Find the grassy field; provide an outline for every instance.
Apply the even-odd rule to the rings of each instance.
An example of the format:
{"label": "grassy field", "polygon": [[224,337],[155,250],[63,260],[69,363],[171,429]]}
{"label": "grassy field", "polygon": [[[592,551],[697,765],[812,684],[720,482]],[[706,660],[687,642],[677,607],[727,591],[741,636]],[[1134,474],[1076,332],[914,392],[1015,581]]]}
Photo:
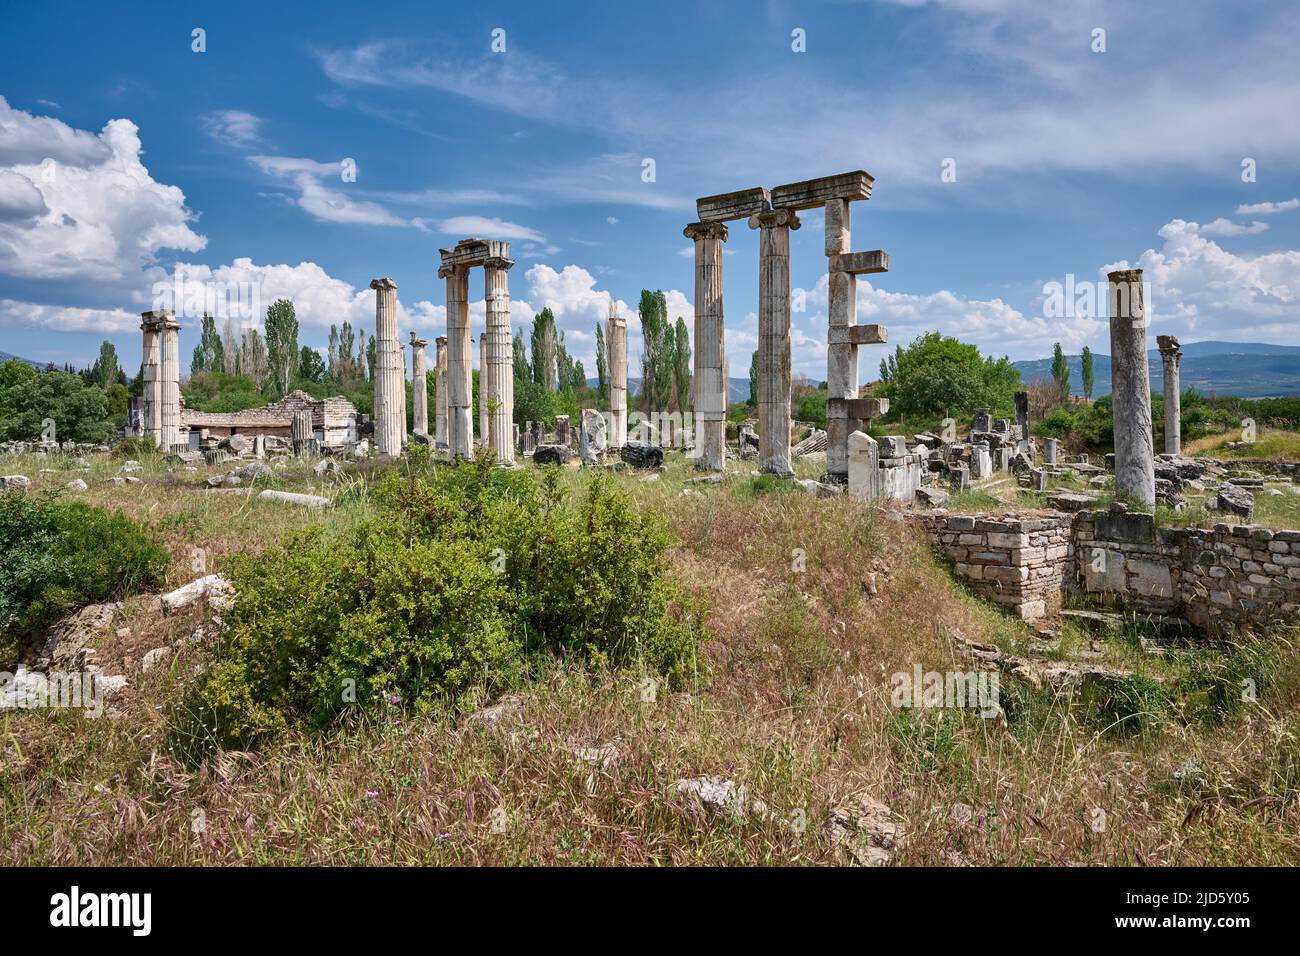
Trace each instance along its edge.
{"label": "grassy field", "polygon": [[[170,752],[169,723],[208,648],[190,636],[212,626],[201,609],[164,617],[148,600],[127,601],[98,652],[106,670],[131,680],[113,718],[91,720],[74,713],[4,712],[0,717],[0,864],[837,864],[845,861],[826,824],[833,809],[863,793],[889,806],[908,835],[896,854],[899,864],[1295,865],[1300,859],[1300,677],[1295,630],[1243,638],[1234,654],[1206,648],[1147,655],[1136,623],[1095,633],[1070,620],[1045,635],[968,593],[910,524],[850,499],[816,499],[799,487],[752,475],[752,464],[735,462],[722,483],[692,484],[689,461],[672,455],[659,478],[621,473],[638,506],[659,515],[674,532],[673,573],[710,607],[698,672],[683,693],[650,693],[637,674],[585,671],[562,661],[541,667],[513,691],[518,700],[495,725],[465,718],[485,701],[469,697],[419,719],[400,709],[317,736],[291,736],[257,753],[225,753],[199,767],[187,767]],[[217,572],[232,552],[260,549],[315,521],[341,533],[369,514],[367,467],[320,482],[303,466],[275,473],[275,485],[330,495],[337,505],[314,513],[199,487],[203,475],[147,462],[140,485],[104,485],[121,463],[94,461],[84,497],[135,516],[156,530],[172,554],[171,584],[194,579],[196,556]],[[890,703],[890,677],[897,672],[969,670],[958,636],[1053,660],[1098,662],[1132,671],[1107,697],[1058,695],[1003,681],[1004,718],[982,719],[969,709],[899,710]],[[707,813],[675,789],[677,779],[726,777],[766,807]],[[74,475],[28,458],[0,468],[57,489]],[[149,648],[175,643],[167,663],[142,674],[138,661]],[[1258,681],[1258,701],[1236,703],[1236,682],[1245,674]],[[570,468],[563,481],[576,490],[589,476]]]}
{"label": "grassy field", "polygon": [[1263,459],[1300,461],[1300,433],[1274,429],[1261,428],[1254,443],[1243,447],[1229,448],[1225,446],[1241,439],[1241,435],[1235,432],[1228,435],[1211,435],[1184,444],[1184,454],[1191,456],[1205,456],[1228,459]]}

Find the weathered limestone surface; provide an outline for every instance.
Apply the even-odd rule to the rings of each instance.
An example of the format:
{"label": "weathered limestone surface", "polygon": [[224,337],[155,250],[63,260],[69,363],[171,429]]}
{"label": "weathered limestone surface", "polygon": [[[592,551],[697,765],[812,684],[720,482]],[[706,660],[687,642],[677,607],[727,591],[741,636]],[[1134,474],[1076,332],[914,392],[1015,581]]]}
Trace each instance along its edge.
{"label": "weathered limestone surface", "polygon": [[[609,443],[611,448],[618,449],[627,441],[627,320],[624,316],[611,315],[608,319],[606,342],[609,383],[610,425]],[[697,327],[695,342],[698,350],[700,339]]]}
{"label": "weathered limestone surface", "polygon": [[1110,329],[1112,376],[1112,398],[1115,450],[1116,495],[1150,507],[1155,505],[1155,483],[1149,371],[1146,346],[1146,325],[1141,269],[1116,271],[1108,274],[1110,289]]}
{"label": "weathered limestone surface", "polygon": [[448,406],[447,402],[448,386],[448,359],[447,338],[443,336],[436,339],[435,410],[435,445],[448,448]]}
{"label": "weathered limestone surface", "polygon": [[699,222],[688,225],[683,233],[694,242],[695,262],[694,374],[692,380],[692,405],[697,427],[695,468],[719,472],[725,468],[726,439],[727,378],[723,297],[722,245],[728,239],[728,228],[722,222]]}
{"label": "weathered limestone surface", "polygon": [[514,462],[515,453],[513,411],[513,348],[508,285],[508,272],[514,263],[507,256],[509,243],[500,243],[496,255],[488,257],[484,262],[486,310],[486,390],[480,382],[480,392],[488,395],[489,403],[485,441],[500,463]]}
{"label": "weathered limestone surface", "polygon": [[790,210],[771,210],[751,216],[748,223],[750,228],[760,230],[758,403],[759,409],[759,471],[784,476],[793,475],[790,463],[791,324],[790,295],[789,231],[800,226],[798,216]]}
{"label": "weathered limestone surface", "polygon": [[1015,392],[1015,405],[1017,424],[1020,435],[1017,448],[1017,452],[1028,455],[1029,451],[1029,396],[1027,391]]}
{"label": "weathered limestone surface", "polygon": [[489,378],[487,358],[487,332],[479,334],[479,357],[480,379],[478,419],[478,433],[480,446],[485,449],[489,447],[488,426],[488,404]]}
{"label": "weathered limestone surface", "polygon": [[1181,415],[1180,368],[1182,355],[1179,340],[1175,336],[1161,335],[1156,338],[1162,362],[1163,379],[1165,454],[1181,455]]}
{"label": "weathered limestone surface", "polygon": [[471,409],[472,377],[471,337],[468,310],[468,266],[460,263],[456,254],[463,243],[454,250],[441,250],[442,264],[438,275],[446,280],[447,346],[447,444],[453,456],[467,459],[472,453],[473,426]]}
{"label": "weathered limestone surface", "polygon": [[413,330],[410,335],[413,395],[412,410],[413,416],[412,433],[416,435],[428,435],[427,372],[425,350],[428,340],[420,339]]}
{"label": "weathered limestone surface", "polygon": [[405,435],[405,400],[404,377],[405,364],[398,338],[396,284],[390,277],[373,279],[369,286],[376,291],[376,350],[374,391],[375,433],[376,450],[379,455],[393,457],[400,456]]}
{"label": "weathered limestone surface", "polygon": [[170,310],[142,313],[143,351],[142,373],[144,390],[141,405],[141,435],[153,438],[157,448],[166,453],[180,442],[179,340],[178,335],[180,326]]}
{"label": "weathered limestone surface", "polygon": [[770,193],[765,187],[756,187],[697,199],[697,214],[701,222],[723,222],[731,220],[744,219],[771,208]]}
{"label": "weathered limestone surface", "polygon": [[607,446],[606,437],[606,425],[604,416],[597,409],[583,409],[581,415],[579,442],[580,442],[580,459],[583,466],[593,467],[600,463]]}
{"label": "weathered limestone surface", "polygon": [[773,209],[804,210],[823,206],[833,200],[864,200],[870,197],[874,178],[863,169],[850,172],[778,186],[771,189],[771,205]]}

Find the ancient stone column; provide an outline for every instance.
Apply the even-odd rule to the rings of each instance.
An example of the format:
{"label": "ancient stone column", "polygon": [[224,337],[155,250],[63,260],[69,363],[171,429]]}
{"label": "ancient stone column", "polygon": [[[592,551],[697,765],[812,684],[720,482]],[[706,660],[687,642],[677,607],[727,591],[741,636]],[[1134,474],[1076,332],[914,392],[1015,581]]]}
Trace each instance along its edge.
{"label": "ancient stone column", "polygon": [[1057,464],[1058,440],[1054,438],[1046,438],[1044,444],[1044,464],[1054,466]]}
{"label": "ancient stone column", "polygon": [[488,395],[490,390],[487,357],[487,332],[482,332],[479,338],[479,361],[480,375],[479,386],[478,431],[480,448],[489,448],[488,423]]}
{"label": "ancient stone column", "polygon": [[1017,423],[1020,430],[1020,437],[1017,450],[1027,455],[1029,451],[1029,396],[1027,391],[1015,392],[1015,404]]}
{"label": "ancient stone column", "polygon": [[448,412],[447,395],[448,364],[447,359],[447,340],[444,336],[436,338],[435,375],[436,394],[435,399],[435,445],[448,446],[447,425]]}
{"label": "ancient stone column", "polygon": [[[611,432],[608,438],[610,447],[616,450],[622,447],[627,440],[627,321],[624,316],[609,315],[606,335]],[[696,343],[700,342],[697,333]]]}
{"label": "ancient stone column", "polygon": [[[514,261],[501,257],[490,257],[484,263],[487,332],[484,367],[487,371],[488,417],[486,435],[487,444],[495,453],[497,462],[513,462],[515,457],[513,410],[513,346],[508,285],[508,272]],[[480,381],[480,393],[484,394],[484,383]]]}
{"label": "ancient stone column", "polygon": [[140,436],[152,438],[159,449],[163,448],[162,410],[164,405],[163,390],[163,368],[161,339],[167,312],[144,312],[142,316],[143,349],[142,366],[143,391],[140,407]]}
{"label": "ancient stone column", "polygon": [[1112,372],[1112,409],[1115,451],[1116,495],[1153,508],[1155,503],[1154,451],[1152,428],[1151,397],[1146,342],[1146,324],[1141,269],[1109,272],[1110,335]]}
{"label": "ancient stone column", "polygon": [[391,278],[377,278],[369,284],[376,292],[376,349],[374,395],[375,441],[377,454],[390,457],[400,457],[405,429],[405,365],[401,345],[398,339],[396,284]]}
{"label": "ancient stone column", "polygon": [[428,435],[427,380],[427,375],[425,351],[427,340],[420,339],[413,330],[410,335],[413,395],[412,411],[413,415],[413,434]]}
{"label": "ancient stone column", "polygon": [[454,457],[471,458],[473,445],[472,394],[472,343],[468,310],[468,267],[454,264],[439,269],[439,275],[446,279],[447,314],[447,436],[449,448]]}
{"label": "ancient stone column", "polygon": [[291,443],[295,455],[302,455],[313,451],[313,430],[312,413],[310,409],[300,409],[293,414],[291,422]]}
{"label": "ancient stone column", "polygon": [[684,235],[695,243],[694,360],[692,384],[692,406],[695,419],[696,469],[719,471],[725,470],[727,393],[723,296],[722,245],[728,238],[728,227],[723,222],[696,222],[685,227]]}
{"label": "ancient stone column", "polygon": [[1157,336],[1157,342],[1162,361],[1163,373],[1165,454],[1181,455],[1181,411],[1180,372],[1181,356],[1180,343],[1176,337],[1165,335]]}
{"label": "ancient stone column", "polygon": [[180,443],[181,417],[179,336],[180,324],[176,320],[173,313],[167,312],[164,317],[161,343],[162,381],[161,434],[160,448],[164,451],[170,451],[173,446]]}
{"label": "ancient stone column", "polygon": [[789,210],[769,210],[752,215],[747,222],[751,229],[760,229],[760,262],[758,331],[759,343],[757,396],[759,409],[759,471],[785,476],[794,475],[790,465],[791,325],[789,242],[789,230],[799,228],[800,222],[796,214]]}
{"label": "ancient stone column", "polygon": [[[850,202],[845,199],[832,199],[825,204],[825,253],[833,267],[828,271],[828,329],[850,329],[856,325],[856,277],[852,272],[835,270],[834,265],[851,251],[851,231]],[[856,400],[859,368],[858,346],[847,339],[847,332],[839,334],[828,332],[827,377],[828,399]],[[848,406],[842,402],[828,403],[827,436],[827,471],[832,480],[847,481],[848,467],[848,436],[861,427],[861,420],[848,417]]]}

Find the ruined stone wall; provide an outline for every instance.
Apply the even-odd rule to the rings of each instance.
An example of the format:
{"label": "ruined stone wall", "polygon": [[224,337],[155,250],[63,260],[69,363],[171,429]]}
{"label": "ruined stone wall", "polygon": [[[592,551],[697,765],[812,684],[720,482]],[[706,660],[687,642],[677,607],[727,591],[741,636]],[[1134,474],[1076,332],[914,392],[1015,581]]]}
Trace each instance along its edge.
{"label": "ruined stone wall", "polygon": [[924,515],[921,519],[961,577],[976,592],[1030,620],[1041,617],[1061,603],[1066,591],[1077,589],[1096,602],[1146,614],[1182,618],[1207,631],[1234,624],[1300,614],[1300,531],[1277,531],[1251,526],[1220,524],[1211,529],[1156,527],[1152,514],[1100,511],[1022,518],[979,515]]}
{"label": "ruined stone wall", "polygon": [[1032,518],[950,515],[926,516],[924,520],[946,555],[953,561],[957,574],[977,592],[997,603],[1008,607],[1027,620],[1043,617],[1049,609],[1059,606],[1062,594],[1073,572],[1073,552],[1070,515],[1056,514]]}
{"label": "ruined stone wall", "polygon": [[1075,526],[1078,580],[1089,595],[1136,611],[1183,618],[1204,629],[1213,630],[1217,624],[1259,621],[1300,612],[1300,531],[1278,531],[1252,526],[1218,524],[1212,529],[1182,528],[1156,529],[1150,515],[1094,512],[1077,515]]}

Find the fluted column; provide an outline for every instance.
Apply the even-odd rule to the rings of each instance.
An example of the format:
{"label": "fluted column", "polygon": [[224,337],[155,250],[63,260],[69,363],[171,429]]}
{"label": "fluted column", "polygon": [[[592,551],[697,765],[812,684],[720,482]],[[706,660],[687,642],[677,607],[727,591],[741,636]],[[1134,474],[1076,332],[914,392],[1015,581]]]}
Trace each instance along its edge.
{"label": "fluted column", "polygon": [[143,352],[142,365],[143,392],[140,409],[141,437],[151,437],[158,449],[163,450],[163,437],[164,377],[162,351],[162,339],[165,322],[170,313],[161,311],[142,313]]}
{"label": "fluted column", "polygon": [[396,284],[390,277],[372,280],[370,287],[376,291],[376,347],[374,401],[376,452],[381,456],[400,457],[405,428],[404,358],[398,338]]}
{"label": "fluted column", "polygon": [[513,462],[515,455],[513,412],[513,345],[508,284],[508,272],[513,263],[511,259],[494,257],[484,262],[487,339],[485,367],[488,371],[488,425],[486,434],[489,447],[494,451],[498,462]]}
{"label": "fluted column", "polygon": [[163,325],[161,345],[163,382],[162,387],[162,449],[169,452],[174,445],[180,444],[181,414],[179,336],[180,325],[173,314],[168,313]]}
{"label": "fluted column", "polygon": [[1112,372],[1112,409],[1115,451],[1116,495],[1150,507],[1155,504],[1155,485],[1150,383],[1146,344],[1146,322],[1141,269],[1109,272],[1110,333]]}
{"label": "fluted column", "polygon": [[427,345],[427,340],[420,339],[413,330],[410,335],[412,370],[412,404],[413,422],[412,433],[428,435],[427,381],[427,375],[425,349]]}
{"label": "fluted column", "polygon": [[490,390],[490,376],[487,360],[487,332],[482,332],[479,338],[479,357],[480,379],[478,415],[478,426],[479,446],[486,449],[489,445],[488,397]]}
{"label": "fluted column", "polygon": [[760,229],[759,315],[758,320],[759,351],[757,396],[759,405],[759,471],[785,476],[793,475],[790,460],[791,329],[789,231],[800,227],[799,219],[793,211],[781,209],[761,212],[750,217],[748,223],[751,229]]}
{"label": "fluted column", "polygon": [[439,270],[439,275],[446,279],[447,313],[447,429],[448,446],[453,456],[467,458],[472,456],[473,440],[472,397],[472,342],[468,311],[468,267],[460,265],[448,265]]}
{"label": "fluted column", "polygon": [[435,375],[436,392],[435,429],[435,444],[446,447],[448,443],[448,430],[447,426],[448,414],[448,375],[447,338],[444,336],[436,338]]}
{"label": "fluted column", "polygon": [[696,429],[696,469],[720,471],[725,469],[727,392],[723,295],[722,244],[728,237],[728,227],[722,222],[698,222],[687,225],[683,234],[694,242],[695,268],[694,364],[692,386],[692,400]]}
{"label": "fluted column", "polygon": [[620,448],[627,442],[627,320],[624,316],[611,315],[608,319],[606,338],[611,428],[609,443],[612,449]]}
{"label": "fluted column", "polygon": [[1178,339],[1174,336],[1163,335],[1156,338],[1162,361],[1163,377],[1165,454],[1181,455],[1181,402],[1180,379],[1181,351]]}

